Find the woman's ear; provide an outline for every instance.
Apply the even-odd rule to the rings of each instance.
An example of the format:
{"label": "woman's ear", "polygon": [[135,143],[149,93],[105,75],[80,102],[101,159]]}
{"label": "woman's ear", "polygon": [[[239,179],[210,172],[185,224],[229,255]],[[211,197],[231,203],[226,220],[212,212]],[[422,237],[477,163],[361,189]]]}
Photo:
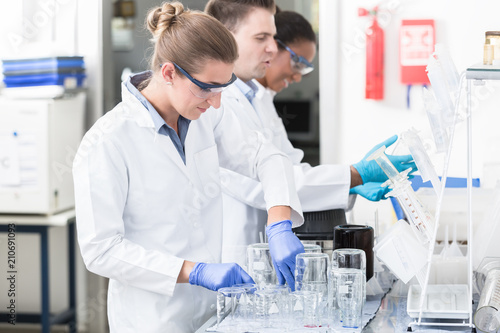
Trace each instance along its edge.
{"label": "woman's ear", "polygon": [[167,81],[167,84],[173,84],[173,80],[176,74],[175,71],[175,67],[171,62],[167,62],[162,65],[161,72],[163,78],[166,83]]}

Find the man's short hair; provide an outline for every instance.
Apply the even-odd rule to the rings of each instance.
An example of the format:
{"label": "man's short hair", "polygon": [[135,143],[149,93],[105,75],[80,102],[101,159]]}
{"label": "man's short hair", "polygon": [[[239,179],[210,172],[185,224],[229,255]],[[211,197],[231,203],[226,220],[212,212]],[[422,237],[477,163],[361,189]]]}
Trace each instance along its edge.
{"label": "man's short hair", "polygon": [[270,11],[274,15],[276,9],[275,0],[210,0],[205,7],[205,12],[220,21],[226,28],[232,32],[235,32],[240,21],[244,19],[253,8],[262,8]]}

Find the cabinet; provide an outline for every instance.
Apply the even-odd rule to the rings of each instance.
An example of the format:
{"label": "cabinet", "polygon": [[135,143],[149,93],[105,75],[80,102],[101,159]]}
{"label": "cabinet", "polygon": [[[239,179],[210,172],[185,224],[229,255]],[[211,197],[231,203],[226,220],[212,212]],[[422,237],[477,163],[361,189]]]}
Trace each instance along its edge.
{"label": "cabinet", "polygon": [[0,98],[0,213],[19,214],[52,214],[74,207],[74,201],[72,174],[71,170],[75,153],[83,135],[84,123],[85,93],[81,92],[77,94],[55,99],[16,99]]}

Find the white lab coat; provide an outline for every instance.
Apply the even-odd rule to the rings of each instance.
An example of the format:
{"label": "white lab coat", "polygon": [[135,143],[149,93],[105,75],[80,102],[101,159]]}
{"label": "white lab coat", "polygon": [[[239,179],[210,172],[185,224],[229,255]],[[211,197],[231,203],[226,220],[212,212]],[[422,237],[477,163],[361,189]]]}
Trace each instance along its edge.
{"label": "white lab coat", "polygon": [[[300,205],[292,181],[292,169],[289,160],[272,146],[256,145],[257,140],[232,115],[220,110],[209,109],[199,120],[191,122],[185,142],[186,165],[182,160],[169,137],[156,133],[149,111],[122,85],[122,102],[96,122],[83,139],[74,162],[74,174],[78,239],[82,255],[87,268],[94,273],[110,278],[108,294],[108,313],[111,332],[165,332],[172,333],[193,332],[216,312],[216,293],[201,287],[175,283],[184,260],[196,262],[216,263],[221,261],[222,223],[222,201],[220,191],[219,164],[252,177],[259,177],[266,191],[267,206],[288,205],[292,207],[294,223],[302,224]],[[248,135],[251,142],[243,146],[245,154],[242,158],[242,142]]]}
{"label": "white lab coat", "polygon": [[[226,90],[222,97],[222,104],[225,109],[230,109],[238,118],[252,129],[259,131],[280,150],[289,156],[294,166],[294,172],[295,182],[302,207],[305,212],[335,209],[349,209],[354,203],[354,195],[349,198],[350,180],[350,167],[346,165],[323,165],[312,167],[307,163],[300,163],[304,155],[302,150],[294,148],[288,139],[284,125],[275,108],[273,102],[274,93],[253,80],[259,89],[252,105],[237,86],[233,85]],[[245,266],[246,248],[248,244],[260,242],[259,232],[264,233],[267,215],[264,204],[262,187],[258,182],[229,170],[222,168],[221,175],[223,182],[223,194],[224,228],[222,261],[227,262],[235,262]]]}

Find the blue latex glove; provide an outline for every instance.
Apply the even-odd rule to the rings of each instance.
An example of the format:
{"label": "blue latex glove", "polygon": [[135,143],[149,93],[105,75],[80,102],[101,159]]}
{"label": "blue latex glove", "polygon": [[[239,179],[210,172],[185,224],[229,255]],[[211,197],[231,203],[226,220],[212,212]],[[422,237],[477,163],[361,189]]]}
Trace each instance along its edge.
{"label": "blue latex glove", "polygon": [[[376,162],[375,160],[367,161],[366,158],[370,156],[373,152],[383,146],[390,147],[398,138],[397,134],[392,137],[377,145],[369,151],[361,161],[353,165],[359,173],[364,184],[371,182],[377,182],[382,183],[389,179],[387,176]],[[417,171],[416,165],[411,155],[386,155],[398,171],[401,172],[411,167],[412,169],[411,173]]]}
{"label": "blue latex glove", "polygon": [[382,183],[371,182],[351,188],[349,192],[351,194],[357,194],[371,201],[379,201],[386,198],[384,197],[390,190],[388,186],[382,187]]}
{"label": "blue latex glove", "polygon": [[292,223],[289,219],[271,224],[271,225],[265,228],[268,239],[269,247],[275,270],[280,284],[287,282],[293,292],[295,289],[295,282],[294,278],[295,268],[295,259],[297,254],[304,252],[304,246],[292,231]]}
{"label": "blue latex glove", "polygon": [[236,263],[215,263],[211,264],[203,263],[196,263],[189,276],[189,283],[192,285],[196,285],[204,287],[211,290],[216,291],[220,288],[225,287],[230,287],[236,284],[249,283],[255,283],[253,279]]}

